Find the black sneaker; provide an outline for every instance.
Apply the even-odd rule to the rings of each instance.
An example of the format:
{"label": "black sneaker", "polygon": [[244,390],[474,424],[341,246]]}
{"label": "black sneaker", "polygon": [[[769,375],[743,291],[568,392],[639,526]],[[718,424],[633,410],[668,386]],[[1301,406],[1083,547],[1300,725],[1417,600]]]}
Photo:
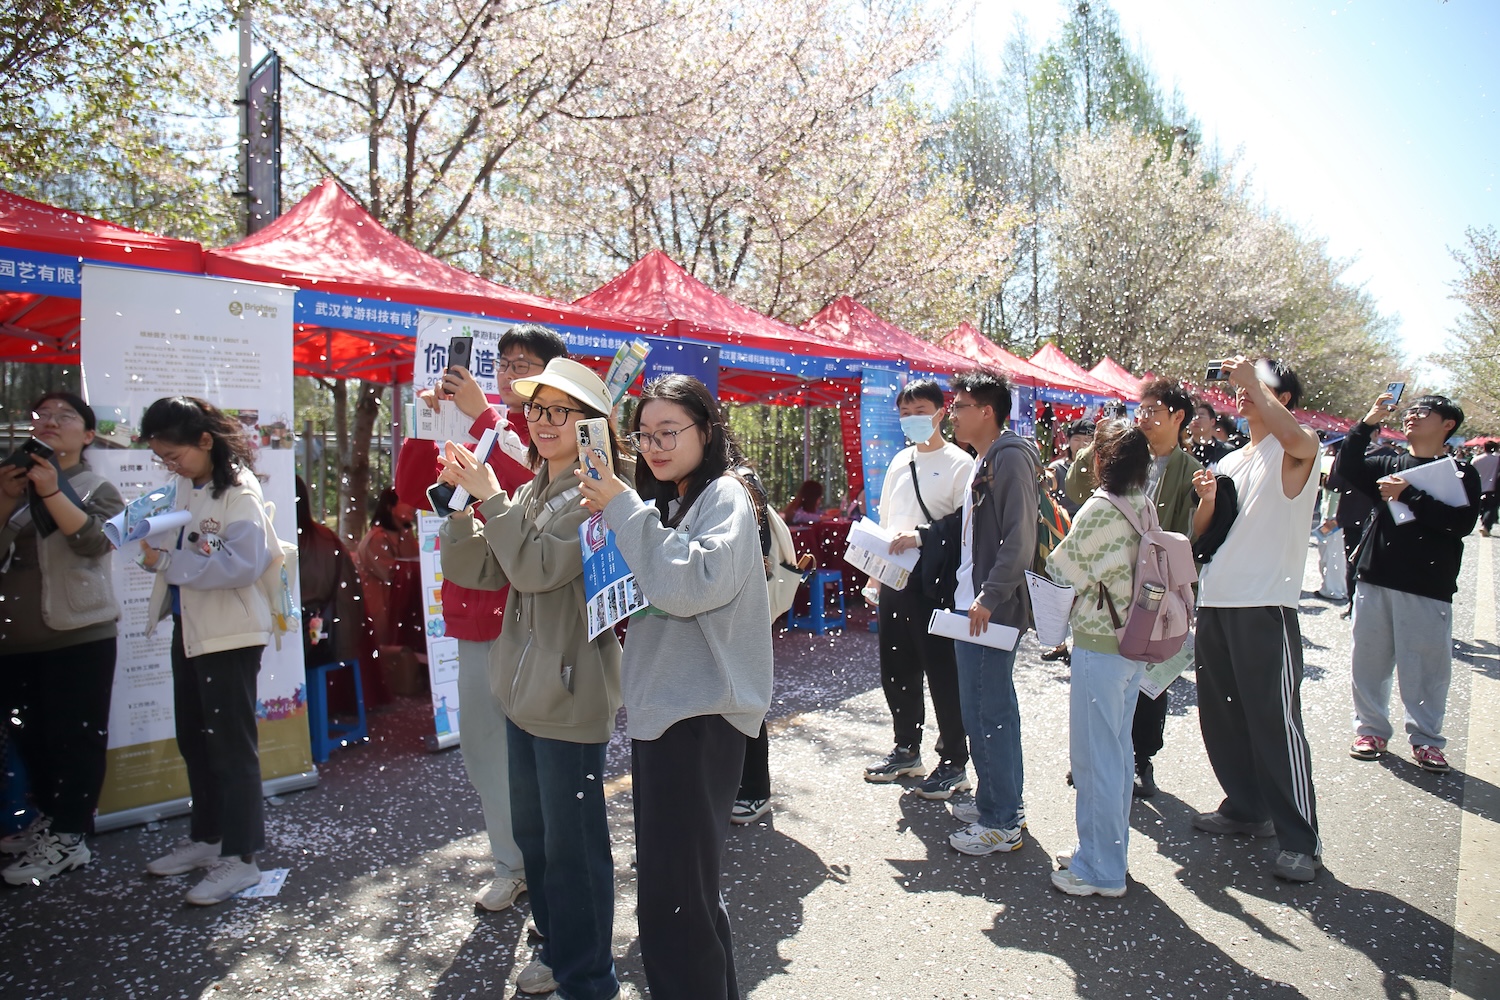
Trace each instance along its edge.
{"label": "black sneaker", "polygon": [[864,776],[866,781],[874,783],[892,783],[904,775],[919,776],[925,773],[919,751],[914,748],[896,746],[881,762],[865,769]]}
{"label": "black sneaker", "polygon": [[1154,767],[1151,760],[1147,759],[1137,764],[1135,782],[1132,790],[1134,797],[1149,798],[1157,794],[1158,787],[1154,780]]}
{"label": "black sneaker", "polygon": [[917,786],[917,793],[924,798],[936,800],[947,800],[956,792],[964,792],[970,790],[972,786],[968,778],[965,767],[945,762],[934,769],[928,777]]}

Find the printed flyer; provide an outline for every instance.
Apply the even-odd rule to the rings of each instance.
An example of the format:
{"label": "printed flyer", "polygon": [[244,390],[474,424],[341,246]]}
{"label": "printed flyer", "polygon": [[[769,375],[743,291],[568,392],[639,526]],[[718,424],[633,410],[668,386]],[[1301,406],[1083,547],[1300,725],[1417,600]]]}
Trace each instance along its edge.
{"label": "printed flyer", "polygon": [[583,555],[588,635],[591,640],[626,617],[648,606],[648,602],[638,586],[633,575],[615,544],[613,532],[605,526],[602,515],[596,513],[579,527],[580,543]]}

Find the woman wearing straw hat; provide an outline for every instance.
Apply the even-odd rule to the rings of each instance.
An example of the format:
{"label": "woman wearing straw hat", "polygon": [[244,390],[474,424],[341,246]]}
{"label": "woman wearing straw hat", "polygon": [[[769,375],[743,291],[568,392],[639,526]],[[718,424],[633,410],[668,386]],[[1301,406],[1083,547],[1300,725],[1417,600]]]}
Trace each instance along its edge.
{"label": "woman wearing straw hat", "polygon": [[[594,372],[575,361],[557,357],[536,377],[515,380],[531,430],[530,458],[537,476],[510,495],[500,487],[492,469],[467,449],[449,442],[443,448],[441,481],[466,489],[477,501],[482,523],[464,513],[449,517],[441,530],[444,574],[460,586],[493,591],[509,584],[504,629],[490,650],[490,686],[506,713],[513,831],[522,852],[534,919],[544,940],[537,957],[522,970],[516,987],[524,993],[555,992],[568,1000],[611,1000],[620,993],[611,953],[614,898],[613,867],[603,788],[604,756],[620,703],[620,645],[610,629],[588,640],[579,528],[589,515],[579,501],[576,425],[580,419],[608,416],[611,406],[604,384]],[[622,461],[612,426],[609,443],[615,463]]]}

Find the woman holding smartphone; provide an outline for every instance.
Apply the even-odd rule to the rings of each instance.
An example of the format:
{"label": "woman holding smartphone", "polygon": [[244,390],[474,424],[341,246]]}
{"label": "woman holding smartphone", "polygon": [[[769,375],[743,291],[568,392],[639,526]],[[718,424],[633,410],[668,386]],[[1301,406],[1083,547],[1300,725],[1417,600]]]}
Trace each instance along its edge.
{"label": "woman holding smartphone", "polygon": [[116,659],[118,606],[112,585],[111,548],[103,532],[104,523],[123,509],[124,502],[116,487],[89,468],[82,455],[95,436],[95,413],[78,395],[51,391],[32,405],[32,435],[50,450],[57,464],[32,454],[29,465],[0,466],[0,598],[6,611],[0,624],[0,683],[11,699],[3,706],[29,778],[31,800],[39,814],[23,831],[0,840],[0,853],[21,855],[4,869],[5,882],[16,885],[42,881],[90,862],[91,853],[83,838],[91,829],[106,770],[107,732]]}
{"label": "woman holding smartphone", "polygon": [[152,627],[170,615],[173,625],[171,656],[177,745],[186,765],[192,804],[190,836],[146,866],[149,873],[165,877],[207,867],[207,874],[184,898],[193,905],[214,905],[261,881],[254,855],[265,845],[264,812],[256,714],[257,682],[262,654],[272,634],[272,608],[257,582],[282,559],[253,466],[253,451],[237,421],[203,399],[181,396],[155,400],[142,419],[139,437],[177,477],[175,510],[186,510],[191,517],[162,550],[142,539],[139,565],[156,575],[147,618]]}
{"label": "woman holding smartphone", "polygon": [[[515,381],[531,431],[530,453],[537,476],[510,494],[501,488],[492,469],[460,445],[445,443],[440,481],[466,489],[477,501],[482,525],[466,513],[449,516],[440,532],[445,579],[472,590],[497,590],[509,584],[503,628],[490,653],[490,686],[506,713],[512,830],[521,850],[534,919],[544,939],[539,955],[521,971],[516,988],[525,993],[555,992],[568,1000],[611,1000],[620,993],[611,952],[614,899],[613,867],[603,787],[604,757],[620,703],[620,645],[611,629],[588,640],[579,528],[589,516],[579,500],[578,420],[607,416],[611,405],[602,380],[581,363],[558,357],[538,375]],[[612,429],[609,444],[614,462],[622,461]]]}
{"label": "woman holding smartphone", "polygon": [[632,439],[639,453],[633,490],[607,469],[599,480],[582,479],[581,488],[590,510],[601,511],[650,606],[632,618],[622,669],[632,760],[639,885],[638,918],[643,962],[653,1000],[726,1000],[738,997],[729,921],[718,884],[729,816],[739,786],[748,737],[757,737],[769,706],[772,688],[772,644],[766,579],[760,544],[758,505],[745,481],[731,473],[740,459],[716,400],[699,380],[674,374],[647,385],[635,414]]}

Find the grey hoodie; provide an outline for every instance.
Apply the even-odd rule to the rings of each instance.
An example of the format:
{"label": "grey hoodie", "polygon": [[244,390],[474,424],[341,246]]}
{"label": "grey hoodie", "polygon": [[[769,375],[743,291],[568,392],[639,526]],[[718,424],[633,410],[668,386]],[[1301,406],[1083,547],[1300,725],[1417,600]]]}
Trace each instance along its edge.
{"label": "grey hoodie", "polygon": [[1038,518],[1038,478],[1042,462],[1033,443],[1006,429],[981,459],[973,482],[973,582],[978,601],[991,612],[992,621],[1025,631],[1030,621],[1029,601],[1024,574],[1032,565],[1036,550]]}

